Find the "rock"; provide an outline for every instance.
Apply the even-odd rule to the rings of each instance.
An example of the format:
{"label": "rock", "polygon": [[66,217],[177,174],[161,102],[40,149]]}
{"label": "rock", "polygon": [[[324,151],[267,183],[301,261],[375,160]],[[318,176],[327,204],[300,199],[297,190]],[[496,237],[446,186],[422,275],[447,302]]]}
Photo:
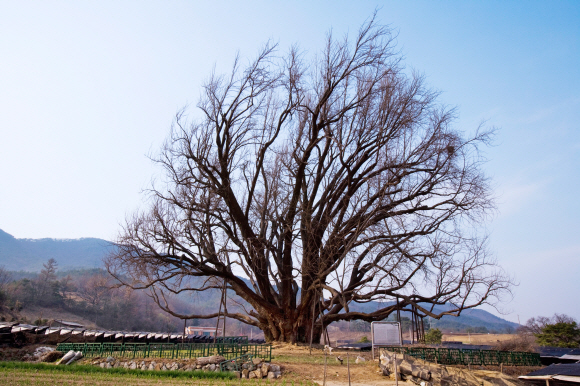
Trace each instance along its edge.
{"label": "rock", "polygon": [[246,367],[246,369],[243,369],[242,372],[241,378],[246,379],[248,378],[249,371]]}
{"label": "rock", "polygon": [[252,362],[254,365],[258,365],[258,364],[262,363],[262,359],[260,358],[254,358],[253,357]]}
{"label": "rock", "polygon": [[275,373],[271,371],[270,370],[267,374],[267,379],[275,379],[276,377]]}
{"label": "rock", "polygon": [[112,363],[106,363],[105,366],[105,368],[109,369],[113,367],[111,364]]}
{"label": "rock", "polygon": [[156,365],[155,363],[154,370],[159,371],[160,371],[163,366],[163,363],[157,363]]}
{"label": "rock", "polygon": [[144,364],[140,366],[141,370],[146,370],[149,368]]}
{"label": "rock", "polygon": [[276,379],[281,378],[281,372],[279,371],[275,371],[277,372],[274,372]]}
{"label": "rock", "polygon": [[209,365],[209,371],[214,371],[216,369],[216,365],[212,363],[212,364]]}
{"label": "rock", "polygon": [[240,377],[241,379],[241,372],[239,371],[233,371],[234,376],[239,379]]}
{"label": "rock", "polygon": [[196,369],[201,369],[202,367],[202,366],[198,364],[197,366],[196,364]]}
{"label": "rock", "polygon": [[262,377],[262,373],[260,369],[258,369],[254,371],[251,373],[255,374],[255,378],[261,379]]}
{"label": "rock", "polygon": [[135,369],[137,368],[137,364],[134,362],[130,362],[129,369]]}
{"label": "rock", "polygon": [[106,359],[106,362],[110,363],[115,362],[115,358],[114,358],[110,356],[109,355]]}
{"label": "rock", "polygon": [[262,378],[267,376],[267,375],[269,371],[269,364],[265,363],[263,363],[260,370],[261,370],[261,372]]}
{"label": "rock", "polygon": [[270,371],[275,372],[280,372],[281,369],[279,365],[277,365],[271,364],[270,367]]}
{"label": "rock", "polygon": [[50,352],[55,351],[55,349],[51,347],[42,346],[36,348],[32,356],[39,357],[46,353]]}
{"label": "rock", "polygon": [[38,359],[42,362],[46,362],[51,363],[63,357],[64,353],[63,353],[59,351],[50,351],[43,353]]}
{"label": "rock", "polygon": [[200,357],[196,359],[196,363],[199,365],[216,364],[218,364],[226,360],[225,357],[218,355],[212,355],[214,356],[204,357]]}
{"label": "rock", "polygon": [[250,371],[252,372],[249,372],[248,377],[249,379],[253,379],[256,378],[256,375],[254,371]]}
{"label": "rock", "polygon": [[103,362],[98,365],[102,368],[105,368],[106,362]]}

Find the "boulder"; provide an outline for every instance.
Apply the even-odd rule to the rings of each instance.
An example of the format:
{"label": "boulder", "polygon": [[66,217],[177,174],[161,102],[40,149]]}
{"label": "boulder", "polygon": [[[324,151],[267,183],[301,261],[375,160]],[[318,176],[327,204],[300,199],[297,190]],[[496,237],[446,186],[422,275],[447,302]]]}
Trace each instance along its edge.
{"label": "boulder", "polygon": [[253,372],[251,372],[255,374],[255,378],[261,379],[262,377],[262,373],[260,369],[258,369],[254,371]]}
{"label": "boulder", "polygon": [[241,372],[239,371],[233,371],[234,376],[239,379],[240,377],[241,379]]}
{"label": "boulder", "polygon": [[270,367],[268,363],[263,363],[260,369],[261,371],[262,378],[267,376],[268,372],[269,372],[269,367]]}
{"label": "boulder", "polygon": [[262,359],[260,358],[253,358],[252,361],[253,364],[257,366],[258,365],[261,363],[262,363]]}
{"label": "boulder", "polygon": [[279,365],[271,364],[270,367],[270,371],[275,372],[280,372],[281,370],[281,369]]}
{"label": "boulder", "polygon": [[42,362],[46,362],[51,363],[63,357],[64,353],[63,353],[59,351],[49,351],[42,354],[41,355],[39,359]]}
{"label": "boulder", "polygon": [[249,374],[249,370],[246,368],[242,370],[241,378],[246,379],[247,379]]}
{"label": "boulder", "polygon": [[226,360],[225,357],[218,355],[212,355],[214,356],[204,357],[200,357],[196,359],[196,364],[201,365],[214,364],[218,364]]}
{"label": "boulder", "polygon": [[270,370],[267,374],[267,379],[275,379],[276,377],[275,373],[271,371]]}

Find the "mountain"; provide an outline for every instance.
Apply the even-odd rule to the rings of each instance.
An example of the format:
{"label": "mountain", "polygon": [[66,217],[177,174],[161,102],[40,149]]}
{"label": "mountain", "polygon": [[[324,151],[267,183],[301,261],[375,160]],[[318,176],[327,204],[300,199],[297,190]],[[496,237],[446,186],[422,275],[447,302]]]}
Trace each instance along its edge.
{"label": "mountain", "polygon": [[57,259],[59,270],[82,268],[93,268],[102,266],[102,260],[114,247],[110,242],[96,238],[66,239],[18,239],[0,229],[0,265],[11,271],[23,271],[38,272],[42,269],[42,265],[51,258]]}
{"label": "mountain", "polygon": [[[506,332],[510,333],[517,329],[518,324],[506,320],[492,314],[484,310],[478,309],[466,309],[457,317],[447,315],[438,320],[427,318],[424,320],[426,327],[430,322],[432,327],[447,331],[453,331],[458,332],[467,330],[469,328],[481,328],[485,327],[488,331]],[[355,311],[364,312],[372,312],[378,309],[379,307],[389,305],[376,302],[370,302],[361,304],[351,304],[350,309]],[[433,312],[440,313],[453,307],[450,304],[443,306],[436,306]],[[401,317],[411,317],[410,312],[401,312]]]}
{"label": "mountain", "polygon": [[[7,270],[14,271],[40,272],[42,265],[51,258],[57,260],[59,272],[81,268],[93,268],[102,267],[102,259],[115,248],[110,242],[96,238],[66,239],[17,239],[0,229],[0,266],[4,265]],[[489,330],[502,331],[513,331],[518,325],[498,317],[486,311],[478,309],[464,310],[459,317],[445,316],[440,320],[431,320],[432,326],[449,331],[462,331],[470,327],[485,327]],[[212,311],[219,303],[221,294],[218,289],[201,294],[181,295],[182,300],[195,303],[199,310]],[[377,302],[351,304],[350,308],[355,311],[366,312],[372,312],[382,305]],[[439,307],[435,311],[440,312],[445,308]],[[402,316],[411,316],[403,311]],[[236,299],[241,303],[246,304],[240,299]]]}

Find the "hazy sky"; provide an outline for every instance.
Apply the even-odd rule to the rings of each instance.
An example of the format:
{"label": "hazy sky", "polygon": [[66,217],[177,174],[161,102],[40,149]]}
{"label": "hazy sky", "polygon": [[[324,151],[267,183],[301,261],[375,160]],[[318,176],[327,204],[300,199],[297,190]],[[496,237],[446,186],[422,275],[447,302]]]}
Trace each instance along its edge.
{"label": "hazy sky", "polygon": [[278,42],[282,50],[297,42],[307,54],[320,49],[330,28],[336,34],[354,33],[378,6],[378,20],[395,28],[407,65],[426,74],[429,84],[442,91],[441,102],[459,107],[458,128],[470,132],[483,120],[499,129],[496,146],[487,150],[486,173],[493,178],[500,210],[487,225],[498,260],[519,282],[513,301],[504,305],[509,320],[523,322],[531,316],[564,313],[580,318],[580,224],[580,2],[576,1],[240,1],[18,1],[0,1],[0,228],[18,238],[70,238],[87,237],[114,238],[125,215],[141,205],[141,190],[147,187],[155,169],[145,155],[157,152],[178,109],[197,100],[201,84],[216,65],[218,71],[228,69],[236,52],[251,58],[268,38]]}

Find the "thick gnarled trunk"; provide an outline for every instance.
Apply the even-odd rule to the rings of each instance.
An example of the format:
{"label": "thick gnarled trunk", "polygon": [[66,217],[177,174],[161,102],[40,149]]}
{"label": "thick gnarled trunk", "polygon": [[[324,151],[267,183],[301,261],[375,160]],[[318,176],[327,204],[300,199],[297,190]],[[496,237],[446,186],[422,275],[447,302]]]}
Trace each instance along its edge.
{"label": "thick gnarled trunk", "polygon": [[308,316],[303,317],[299,317],[294,321],[288,319],[282,316],[277,318],[270,314],[266,323],[260,324],[260,327],[264,333],[265,341],[270,342],[303,343],[309,343],[311,338],[311,330],[312,332],[312,343],[319,343],[322,336],[322,328],[319,321],[315,321],[314,327],[312,330],[312,318]]}

